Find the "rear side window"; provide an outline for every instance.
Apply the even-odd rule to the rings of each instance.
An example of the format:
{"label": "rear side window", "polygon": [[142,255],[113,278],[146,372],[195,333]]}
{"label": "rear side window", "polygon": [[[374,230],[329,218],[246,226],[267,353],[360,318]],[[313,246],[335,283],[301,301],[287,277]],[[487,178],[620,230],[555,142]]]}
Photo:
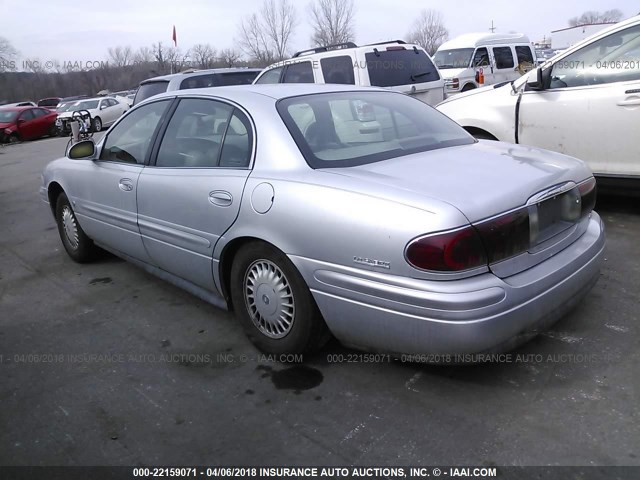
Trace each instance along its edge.
{"label": "rear side window", "polygon": [[351,56],[341,56],[329,57],[321,59],[320,63],[325,83],[338,84],[348,84],[353,85],[355,84],[354,71],[354,66]]}
{"label": "rear side window", "polygon": [[168,81],[159,81],[155,82],[150,82],[140,85],[138,89],[133,103],[137,104],[155,95],[166,92],[168,87]]}
{"label": "rear side window", "polygon": [[251,84],[256,77],[259,72],[255,71],[246,71],[248,72],[243,72],[223,73],[217,74],[216,78],[218,86],[243,85]]}
{"label": "rear side window", "polygon": [[190,76],[182,80],[179,88],[180,90],[198,88],[203,88],[215,86],[214,74],[208,74],[204,75]]}
{"label": "rear side window", "polygon": [[366,53],[365,57],[370,79],[371,86],[387,87],[435,81],[440,79],[438,71],[426,53],[422,50],[415,49],[407,50],[403,47],[399,47],[403,49],[398,49]]}
{"label": "rear side window", "polygon": [[530,47],[526,46],[517,46],[515,47],[518,64],[527,63],[533,64],[534,62],[532,53]]}
{"label": "rear side window", "polygon": [[283,83],[314,83],[314,77],[311,62],[305,61],[306,62],[295,63],[288,65],[285,71],[284,76]]}
{"label": "rear side window", "polygon": [[512,52],[510,47],[493,47],[493,52],[495,59],[496,64],[496,68],[500,69],[509,68],[513,68],[514,64]]}

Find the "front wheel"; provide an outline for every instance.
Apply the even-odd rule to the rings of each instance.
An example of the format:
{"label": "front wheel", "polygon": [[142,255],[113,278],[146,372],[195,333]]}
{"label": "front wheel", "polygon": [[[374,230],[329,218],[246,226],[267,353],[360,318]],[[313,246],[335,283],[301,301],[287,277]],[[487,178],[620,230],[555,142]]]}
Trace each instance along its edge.
{"label": "front wheel", "polygon": [[98,117],[96,117],[93,121],[93,131],[96,132],[100,132],[102,129],[102,123],[100,118]]}
{"label": "front wheel", "polygon": [[329,339],[329,332],[317,306],[304,280],[293,264],[283,253],[268,245],[260,242],[253,242],[244,246],[235,257],[231,272],[231,295],[236,314],[250,340],[262,351],[271,354],[294,354],[314,351],[320,348]]}
{"label": "front wheel", "polygon": [[64,247],[70,257],[75,261],[79,263],[84,263],[94,259],[98,249],[90,238],[85,233],[79,224],[69,201],[65,193],[61,193],[58,197],[56,204],[56,218],[59,234]]}
{"label": "front wheel", "polygon": [[13,144],[17,143],[21,140],[20,139],[17,133],[12,133],[8,138],[8,143]]}

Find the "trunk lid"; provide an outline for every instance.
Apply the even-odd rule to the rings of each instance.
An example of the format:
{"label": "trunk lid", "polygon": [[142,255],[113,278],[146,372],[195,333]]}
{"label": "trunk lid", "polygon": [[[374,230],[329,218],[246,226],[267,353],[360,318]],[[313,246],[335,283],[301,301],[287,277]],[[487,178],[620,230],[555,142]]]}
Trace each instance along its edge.
{"label": "trunk lid", "polygon": [[535,148],[492,141],[480,141],[476,144],[441,149],[350,168],[326,169],[328,173],[346,176],[358,181],[381,185],[396,192],[405,191],[446,202],[457,208],[473,223],[522,206],[535,194],[556,185],[569,181],[579,182],[591,176],[591,172],[583,162],[564,155]]}

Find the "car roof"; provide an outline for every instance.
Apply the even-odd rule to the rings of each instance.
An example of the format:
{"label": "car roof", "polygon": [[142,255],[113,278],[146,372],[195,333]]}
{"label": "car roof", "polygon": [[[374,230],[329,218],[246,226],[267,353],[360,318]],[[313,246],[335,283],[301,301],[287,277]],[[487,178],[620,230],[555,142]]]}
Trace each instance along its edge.
{"label": "car roof", "polygon": [[421,50],[425,50],[420,45],[406,42],[401,40],[391,40],[382,42],[363,45],[358,46],[351,42],[342,44],[330,45],[302,51],[295,53],[292,58],[273,63],[264,68],[262,71],[266,71],[283,66],[302,62],[307,60],[322,59],[328,57],[344,55],[354,51],[372,51],[377,48],[388,46],[400,45],[408,49],[412,49],[415,47]]}
{"label": "car roof", "polygon": [[518,43],[530,43],[529,39],[524,33],[511,33],[507,34],[497,33],[467,33],[454,38],[442,44],[437,50],[443,50],[459,48],[472,48],[476,46]]}
{"label": "car roof", "polygon": [[0,110],[11,111],[16,111],[20,112],[26,110],[37,108],[41,108],[42,109],[44,107],[35,107],[31,105],[27,106],[0,106]]}
{"label": "car roof", "polygon": [[248,72],[260,72],[263,70],[259,68],[251,68],[237,67],[235,68],[220,68],[212,69],[192,70],[171,74],[154,77],[140,81],[140,86],[149,83],[163,81],[169,81],[175,78],[181,77],[182,78],[187,78],[190,76],[197,76],[205,74],[218,74],[225,73]]}
{"label": "car roof", "polygon": [[[388,89],[373,87],[366,87],[350,85],[326,84],[298,83],[300,84],[288,83],[290,84],[263,84],[231,86],[212,87],[171,91],[150,97],[148,100],[156,100],[162,98],[180,96],[203,96],[222,97],[233,101],[241,98],[246,98],[247,94],[259,95],[268,97],[278,100],[286,98],[319,93],[326,93],[356,91],[372,91],[389,92]],[[147,103],[147,100],[141,103]]]}

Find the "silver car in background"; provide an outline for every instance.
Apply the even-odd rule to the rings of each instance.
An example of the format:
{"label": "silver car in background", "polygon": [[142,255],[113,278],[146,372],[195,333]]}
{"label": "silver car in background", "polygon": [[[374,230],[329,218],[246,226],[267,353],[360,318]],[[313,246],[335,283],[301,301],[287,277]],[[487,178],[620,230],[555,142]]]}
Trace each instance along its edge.
{"label": "silver car in background", "polygon": [[507,143],[476,141],[458,125],[424,103],[398,93],[356,86],[302,85],[261,85],[178,91],[155,96],[131,110],[114,125],[96,147],[91,141],[77,143],[66,158],[57,159],[45,167],[40,194],[51,206],[65,250],[77,262],[92,260],[98,245],[220,307],[234,310],[251,340],[265,353],[303,352],[319,348],[331,334],[349,346],[395,353],[469,354],[509,349],[548,327],[584,296],[598,278],[605,240],[602,221],[595,211],[595,180],[585,163],[564,155]]}

